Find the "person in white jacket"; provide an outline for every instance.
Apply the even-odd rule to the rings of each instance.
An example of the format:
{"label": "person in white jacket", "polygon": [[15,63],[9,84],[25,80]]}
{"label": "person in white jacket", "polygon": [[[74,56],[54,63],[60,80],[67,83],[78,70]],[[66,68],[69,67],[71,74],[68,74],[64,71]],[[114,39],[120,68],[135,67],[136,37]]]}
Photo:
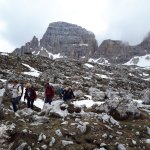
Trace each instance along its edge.
{"label": "person in white jacket", "polygon": [[14,112],[16,112],[18,110],[17,105],[21,99],[22,93],[22,89],[20,85],[19,85],[17,80],[16,79],[13,83],[12,92],[12,104]]}

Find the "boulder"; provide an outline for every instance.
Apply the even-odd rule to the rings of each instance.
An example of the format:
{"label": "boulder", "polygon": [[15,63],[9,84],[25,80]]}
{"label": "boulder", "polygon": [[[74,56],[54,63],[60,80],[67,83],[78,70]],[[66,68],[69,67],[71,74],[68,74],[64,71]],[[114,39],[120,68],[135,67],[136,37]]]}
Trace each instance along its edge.
{"label": "boulder", "polygon": [[96,107],[96,111],[97,110],[101,112],[105,112],[109,114],[115,118],[117,120],[123,120],[127,119],[131,116],[133,118],[141,117],[140,116],[141,114],[137,106],[138,103],[136,102],[131,101],[133,100],[129,100],[121,98],[115,98],[112,100],[106,100],[106,102],[101,105]]}

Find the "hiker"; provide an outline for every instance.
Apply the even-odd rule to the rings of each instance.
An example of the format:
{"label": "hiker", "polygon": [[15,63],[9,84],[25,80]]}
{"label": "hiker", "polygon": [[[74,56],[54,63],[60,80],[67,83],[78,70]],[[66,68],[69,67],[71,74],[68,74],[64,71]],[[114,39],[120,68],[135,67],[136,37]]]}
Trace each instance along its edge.
{"label": "hiker", "polygon": [[27,108],[29,108],[33,109],[34,100],[36,100],[37,96],[35,91],[33,87],[30,83],[27,83],[26,85],[26,89],[24,98],[24,102],[26,98],[27,100]]}
{"label": "hiker", "polygon": [[57,81],[57,76],[55,75],[53,79],[53,82],[56,83]]}
{"label": "hiker", "polygon": [[12,94],[12,104],[14,112],[16,112],[18,110],[17,105],[18,104],[19,104],[20,99],[21,101],[21,96],[22,92],[21,85],[20,87],[17,80],[15,80],[13,81]]}
{"label": "hiker", "polygon": [[5,87],[5,91],[3,95],[2,101],[3,103],[12,101],[12,92],[13,84],[13,80],[8,80],[6,83]]}
{"label": "hiker", "polygon": [[51,104],[53,98],[55,94],[55,91],[53,86],[48,83],[46,83],[45,88],[45,103],[47,103]]}
{"label": "hiker", "polygon": [[61,100],[63,97],[64,91],[62,85],[59,85],[59,87],[57,87],[56,93],[59,97]]}
{"label": "hiker", "polygon": [[66,102],[70,101],[71,99],[75,98],[74,94],[71,87],[69,87],[71,86],[67,87],[64,89],[63,100]]}

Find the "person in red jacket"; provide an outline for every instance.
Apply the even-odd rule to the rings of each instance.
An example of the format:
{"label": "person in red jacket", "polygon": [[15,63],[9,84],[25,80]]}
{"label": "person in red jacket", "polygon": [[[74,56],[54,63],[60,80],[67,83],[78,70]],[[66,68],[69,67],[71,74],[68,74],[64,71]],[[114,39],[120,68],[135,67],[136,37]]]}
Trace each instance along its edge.
{"label": "person in red jacket", "polygon": [[34,89],[30,83],[27,83],[26,85],[26,89],[25,93],[24,100],[27,99],[27,107],[33,109],[33,107],[34,101],[37,97],[36,93]]}
{"label": "person in red jacket", "polygon": [[46,83],[45,88],[45,103],[47,103],[51,104],[53,98],[55,94],[54,87],[48,83]]}

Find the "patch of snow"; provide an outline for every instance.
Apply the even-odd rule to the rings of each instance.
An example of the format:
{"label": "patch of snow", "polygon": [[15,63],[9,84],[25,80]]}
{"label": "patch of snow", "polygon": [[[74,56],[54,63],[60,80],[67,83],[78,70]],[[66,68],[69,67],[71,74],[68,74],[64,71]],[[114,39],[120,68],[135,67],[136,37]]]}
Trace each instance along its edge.
{"label": "patch of snow", "polygon": [[104,59],[106,58],[101,58],[95,59],[91,58],[87,61],[89,62],[101,64],[109,64],[108,60]]}
{"label": "patch of snow", "polygon": [[38,98],[34,101],[34,105],[39,108],[43,109],[44,104],[44,100]]}
{"label": "patch of snow", "polygon": [[34,51],[31,53],[34,54],[36,52]]}
{"label": "patch of snow", "polygon": [[62,58],[65,56],[61,56],[60,53],[56,54],[53,54],[49,52],[48,55],[49,53],[49,58],[51,58],[52,56],[53,59]]}
{"label": "patch of snow", "polygon": [[55,59],[60,58],[64,58],[64,56],[60,56],[62,55],[60,53],[56,54],[53,54],[46,50],[46,49],[42,49],[46,51],[46,53],[48,53],[49,58]]}
{"label": "patch of snow", "polygon": [[150,78],[146,78],[148,79],[144,79],[142,80],[149,81],[150,81]]}
{"label": "patch of snow", "polygon": [[0,79],[0,81],[4,82],[8,81],[5,79]]}
{"label": "patch of snow", "polygon": [[135,75],[131,73],[129,73],[129,76],[131,76],[135,77]]}
{"label": "patch of snow", "polygon": [[99,74],[95,74],[99,77],[102,78],[109,79],[109,77],[105,75]]}
{"label": "patch of snow", "polygon": [[88,46],[88,44],[79,44],[79,46]]}
{"label": "patch of snow", "polygon": [[39,52],[35,55],[39,55],[40,53],[40,51],[37,51]]}
{"label": "patch of snow", "polygon": [[147,54],[143,56],[136,56],[134,57],[126,63],[123,65],[136,65],[140,67],[149,67],[150,65],[150,54]]}
{"label": "patch of snow", "polygon": [[32,67],[27,64],[22,63],[22,64],[30,69],[30,72],[24,72],[22,73],[28,75],[32,76],[39,77],[39,76],[41,72],[38,71]]}
{"label": "patch of snow", "polygon": [[148,76],[150,75],[143,72],[143,76]]}
{"label": "patch of snow", "polygon": [[91,78],[89,77],[83,77],[84,79],[91,80]]}
{"label": "patch of snow", "polygon": [[86,105],[86,107],[90,107],[94,105],[95,104],[96,104],[100,105],[104,103],[105,102],[94,102],[93,100],[89,99],[88,100],[84,100],[76,101],[73,102],[74,105],[79,106]]}
{"label": "patch of snow", "polygon": [[87,63],[83,64],[89,68],[93,68],[94,66],[90,64]]}
{"label": "patch of snow", "polygon": [[8,56],[10,54],[3,52],[1,54],[0,52],[1,55]]}

